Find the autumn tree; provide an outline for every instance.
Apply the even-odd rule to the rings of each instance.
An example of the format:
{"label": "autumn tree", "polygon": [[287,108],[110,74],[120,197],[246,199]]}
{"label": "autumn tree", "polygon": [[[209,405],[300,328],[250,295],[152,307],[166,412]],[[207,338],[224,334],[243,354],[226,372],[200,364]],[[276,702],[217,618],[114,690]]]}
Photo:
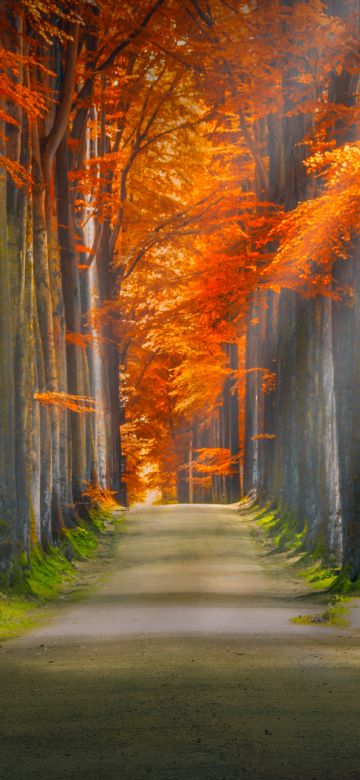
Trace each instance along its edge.
{"label": "autumn tree", "polygon": [[279,507],[305,535],[308,548],[318,548],[355,578],[359,570],[358,475],[358,289],[356,215],[358,200],[358,13],[356,3],[297,1],[254,4],[216,0],[145,0],[123,3],[44,0],[20,0],[1,5],[0,139],[1,187],[0,244],[2,258],[0,301],[1,410],[1,555],[4,567],[21,552],[28,556],[34,543],[50,544],[83,514],[95,490],[110,491],[121,503],[143,497],[148,489],[161,489],[164,500],[236,502],[243,492]]}

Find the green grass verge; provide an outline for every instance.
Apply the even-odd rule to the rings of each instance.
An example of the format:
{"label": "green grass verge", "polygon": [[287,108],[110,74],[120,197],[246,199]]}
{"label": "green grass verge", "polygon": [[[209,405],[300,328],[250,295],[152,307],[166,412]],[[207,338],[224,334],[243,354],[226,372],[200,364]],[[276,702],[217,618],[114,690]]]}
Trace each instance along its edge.
{"label": "green grass verge", "polygon": [[311,589],[321,594],[328,603],[323,611],[315,615],[300,615],[291,619],[291,622],[306,625],[333,626],[344,628],[349,625],[348,615],[351,609],[348,605],[349,597],[360,593],[360,582],[351,583],[345,572],[325,562],[325,556],[320,543],[311,553],[305,549],[307,530],[306,524],[300,531],[298,521],[289,513],[280,513],[276,510],[264,507],[257,510],[254,518],[257,524],[272,543],[275,552],[286,552],[290,564],[298,577],[305,581]]}
{"label": "green grass verge", "polygon": [[109,522],[121,525],[122,520],[115,520],[110,510],[91,509],[86,523],[82,520],[76,528],[65,531],[56,545],[45,552],[38,547],[33,549],[30,562],[19,560],[14,564],[11,587],[0,592],[0,641],[16,636],[33,626],[44,615],[44,606],[56,598],[67,584],[77,577],[76,562],[93,557]]}
{"label": "green grass verge", "polygon": [[297,624],[307,625],[328,626],[334,626],[340,628],[347,628],[350,624],[349,618],[350,608],[345,601],[349,601],[343,596],[339,595],[331,600],[325,610],[319,614],[311,615],[307,614],[298,616],[290,619],[290,622]]}
{"label": "green grass verge", "polygon": [[301,555],[294,567],[298,572],[299,576],[308,583],[311,588],[317,591],[326,592],[334,585],[338,578],[338,570],[325,565],[323,560],[318,557],[318,553],[306,553]]}
{"label": "green grass verge", "polygon": [[295,519],[290,514],[280,513],[276,510],[270,510],[264,507],[257,516],[257,524],[262,528],[266,535],[272,539],[274,546],[279,552],[288,551],[296,551],[302,546],[307,531],[306,526],[301,530],[298,529],[298,524]]}
{"label": "green grass verge", "polygon": [[289,513],[280,513],[276,510],[264,508],[258,511],[255,518],[258,526],[271,541],[275,552],[286,552],[298,576],[307,582],[312,589],[319,591],[326,591],[332,588],[339,579],[339,569],[325,562],[325,556],[320,543],[311,553],[305,548],[307,533],[307,527],[306,523],[300,531],[297,519]]}
{"label": "green grass verge", "polygon": [[27,599],[0,593],[0,642],[15,636],[31,628],[37,621],[40,616],[36,603],[32,603]]}

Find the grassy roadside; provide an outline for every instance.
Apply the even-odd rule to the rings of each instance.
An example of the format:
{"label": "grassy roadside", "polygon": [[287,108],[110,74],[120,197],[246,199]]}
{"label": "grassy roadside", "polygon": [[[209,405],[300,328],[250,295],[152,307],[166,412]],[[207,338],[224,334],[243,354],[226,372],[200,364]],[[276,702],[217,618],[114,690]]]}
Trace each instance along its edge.
{"label": "grassy roadside", "polygon": [[264,541],[270,546],[270,552],[274,554],[282,554],[292,574],[307,585],[313,592],[317,593],[324,608],[315,615],[300,615],[292,619],[294,623],[324,626],[333,626],[344,628],[349,625],[350,601],[352,597],[360,595],[360,586],[358,582],[352,583],[338,567],[324,562],[324,557],[320,546],[312,552],[306,550],[304,544],[306,533],[306,526],[299,532],[298,523],[290,514],[280,514],[277,510],[253,505],[247,512]]}
{"label": "grassy roadside", "polygon": [[95,560],[105,550],[110,558],[112,545],[124,524],[124,514],[114,512],[114,507],[91,508],[87,521],[82,522],[75,528],[66,531],[56,545],[45,552],[38,547],[33,549],[30,563],[25,564],[20,560],[16,562],[12,574],[12,583],[10,588],[0,588],[0,642],[16,637],[39,623],[47,614],[49,605],[60,598],[73,598],[73,593],[78,593],[84,579],[84,562],[92,561],[91,568],[94,568]]}

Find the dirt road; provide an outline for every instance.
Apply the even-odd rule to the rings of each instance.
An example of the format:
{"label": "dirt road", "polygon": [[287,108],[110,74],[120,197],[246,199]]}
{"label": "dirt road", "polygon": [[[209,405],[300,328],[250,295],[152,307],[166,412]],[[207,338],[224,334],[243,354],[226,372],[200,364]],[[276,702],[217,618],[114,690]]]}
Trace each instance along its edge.
{"label": "dirt road", "polygon": [[0,777],[21,779],[73,778],[135,780],[235,780],[257,778],[296,780],[352,780],[360,777],[360,638],[358,629],[343,631],[290,624],[289,617],[315,608],[299,602],[299,587],[254,543],[247,519],[224,507],[174,506],[130,511],[126,533],[120,538],[108,578],[89,599],[71,606],[59,607],[50,622],[32,633],[2,646],[0,659],[1,739]]}

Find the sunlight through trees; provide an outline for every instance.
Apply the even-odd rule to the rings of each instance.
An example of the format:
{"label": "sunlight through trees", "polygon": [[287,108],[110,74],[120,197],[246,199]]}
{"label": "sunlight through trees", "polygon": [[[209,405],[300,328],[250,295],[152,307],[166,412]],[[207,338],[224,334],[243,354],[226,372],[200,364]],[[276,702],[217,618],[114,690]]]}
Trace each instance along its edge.
{"label": "sunlight through trees", "polygon": [[300,530],[306,527],[306,543],[356,579],[360,566],[359,303],[357,218],[360,196],[358,4],[354,0],[250,2],[215,0],[144,0],[119,4],[105,0],[18,0],[1,4],[0,137],[0,386],[0,558],[5,573],[19,555],[28,560],[33,543],[46,548],[85,513],[96,491],[107,492],[122,505],[151,497],[162,501],[232,503],[247,495],[274,506]]}

